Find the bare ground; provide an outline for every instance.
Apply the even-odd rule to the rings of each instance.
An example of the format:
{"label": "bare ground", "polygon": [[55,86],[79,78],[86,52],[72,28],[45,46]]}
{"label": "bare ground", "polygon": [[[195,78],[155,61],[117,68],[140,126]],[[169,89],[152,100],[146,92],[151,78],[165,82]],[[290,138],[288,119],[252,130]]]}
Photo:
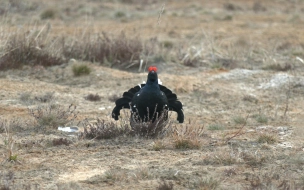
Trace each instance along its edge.
{"label": "bare ground", "polygon": [[[50,21],[55,35],[70,34],[77,29],[77,23],[85,21],[84,12],[91,11],[86,24],[95,32],[104,30],[116,32],[124,30],[131,35],[133,29],[138,30],[142,37],[147,38],[156,36],[162,40],[171,40],[175,43],[183,42],[186,47],[196,46],[210,48],[210,38],[215,39],[214,49],[223,48],[216,52],[228,60],[238,60],[232,68],[226,67],[224,62],[210,63],[207,55],[200,58],[207,60],[197,67],[188,67],[178,63],[156,63],[160,70],[159,75],[164,85],[176,92],[184,106],[185,124],[178,124],[175,120],[176,116],[172,114],[171,119],[174,126],[181,131],[187,127],[194,128],[204,125],[204,134],[193,136],[199,145],[198,149],[179,150],[175,148],[176,138],[171,136],[160,139],[150,139],[123,137],[107,140],[93,140],[79,139],[77,133],[68,133],[48,128],[39,128],[27,111],[47,104],[36,99],[48,93],[54,93],[52,101],[65,107],[72,104],[77,106],[78,116],[72,126],[86,118],[93,120],[97,118],[112,121],[110,115],[115,103],[109,100],[113,95],[120,95],[130,88],[146,80],[146,73],[129,72],[107,67],[94,63],[86,63],[94,71],[88,76],[74,77],[71,68],[75,62],[71,61],[61,66],[27,68],[0,72],[0,113],[2,121],[19,120],[21,127],[12,128],[11,133],[14,143],[13,154],[18,156],[16,161],[7,162],[7,133],[2,130],[0,142],[0,152],[2,163],[0,170],[0,185],[7,185],[13,189],[156,189],[162,184],[161,179],[173,183],[175,189],[304,189],[303,170],[303,103],[304,83],[302,62],[295,57],[302,58],[303,34],[303,2],[268,1],[257,4],[253,1],[233,1],[229,4],[224,1],[194,1],[190,3],[185,1],[167,2],[159,25],[157,25],[158,12],[163,4],[157,1],[148,3],[152,9],[140,3],[135,4],[113,3],[109,2],[99,3],[91,1],[85,6],[75,6],[71,14],[80,14],[74,19],[68,14]],[[17,24],[29,21],[16,13],[9,13],[6,19],[7,28],[13,31]],[[264,68],[275,63],[286,65],[290,64],[292,68],[282,71]],[[87,101],[84,97],[91,93],[101,95],[101,100],[97,102]],[[69,145],[54,146],[53,139],[65,138],[70,141]],[[106,8],[107,16],[94,11],[95,4]],[[120,10],[127,15],[118,19],[112,15]],[[29,12],[34,20],[44,8],[39,8],[37,12]],[[247,49],[265,49],[263,55]],[[155,150],[155,145],[160,143],[163,145],[159,152]],[[263,143],[263,137],[275,140]],[[58,7],[61,12],[67,5],[63,4]],[[202,44],[196,42],[202,37]],[[271,46],[275,46],[276,50],[271,51]]]}

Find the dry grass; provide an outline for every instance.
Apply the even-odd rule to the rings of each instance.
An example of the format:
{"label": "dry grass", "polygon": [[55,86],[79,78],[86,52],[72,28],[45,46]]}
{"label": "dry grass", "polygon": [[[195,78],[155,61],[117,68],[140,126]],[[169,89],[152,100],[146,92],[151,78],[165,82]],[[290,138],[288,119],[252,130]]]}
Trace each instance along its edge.
{"label": "dry grass", "polygon": [[192,125],[191,123],[180,126],[175,126],[173,129],[172,137],[174,142],[174,147],[177,149],[199,149],[201,146],[201,138],[204,132],[204,126],[196,125],[195,123],[193,124]]}
{"label": "dry grass", "polygon": [[[6,143],[0,143],[1,154],[5,160],[9,160],[0,173],[0,189],[30,189],[35,187],[22,186],[24,182],[38,181],[40,186],[35,188],[82,189],[90,188],[131,189],[141,189],[153,186],[157,189],[223,189],[227,188],[236,189],[303,189],[303,154],[301,136],[301,114],[303,110],[301,106],[303,91],[302,79],[303,63],[303,18],[301,14],[303,7],[303,1],[265,1],[261,2],[249,1],[211,1],[202,7],[200,1],[169,1],[165,3],[158,0],[86,1],[63,4],[58,7],[54,1],[14,0],[6,0],[0,3],[0,41],[0,76],[4,86],[9,86],[12,82],[21,85],[11,91],[3,87],[0,98],[1,113],[23,117],[25,105],[38,104],[40,108],[31,108],[30,113],[40,126],[50,125],[53,129],[72,120],[74,111],[65,109],[66,103],[59,110],[55,107],[46,108],[41,105],[54,101],[52,93],[31,94],[21,90],[26,88],[27,83],[40,83],[24,70],[34,70],[34,66],[43,66],[48,76],[39,78],[45,84],[54,83],[65,86],[64,93],[73,93],[81,108],[81,118],[90,117],[98,114],[101,119],[83,124],[84,130],[80,137],[94,140],[85,140],[71,144],[65,134],[57,131],[29,134],[31,130],[22,129],[15,133],[5,133],[6,129],[0,127],[0,132]],[[166,125],[139,122],[135,125],[129,127],[129,116],[117,122],[107,120],[110,110],[99,111],[73,91],[75,86],[67,85],[73,82],[85,81],[87,77],[73,77],[55,81],[51,70],[61,70],[71,76],[71,59],[94,62],[94,73],[115,72],[110,69],[104,70],[99,65],[136,71],[143,59],[142,69],[152,63],[158,65],[165,79],[164,84],[176,92],[184,105],[186,118],[195,117],[200,124],[188,124],[176,125],[170,122]],[[94,81],[82,89],[88,100],[100,100],[96,93],[89,94],[95,87],[108,90],[111,84],[111,91],[97,91],[107,98],[107,93],[112,94],[121,86],[143,77],[131,73],[128,78],[120,74],[112,78],[117,80],[107,85],[104,80]],[[278,86],[260,90],[260,85],[266,82],[273,82],[271,77],[282,72],[289,76],[290,83],[288,88]],[[252,77],[243,73],[239,75],[229,71],[236,68],[243,68],[259,72]],[[24,159],[26,164],[18,165],[18,171],[9,172],[15,159]],[[258,115],[246,118],[241,115],[250,109],[261,110]],[[40,142],[52,135],[59,136],[48,141],[53,146],[40,146]],[[16,92],[20,94],[20,103],[15,101]],[[118,96],[108,96],[110,101],[115,101]],[[290,147],[281,146],[284,142],[291,143]],[[60,185],[62,179],[73,180]],[[58,163],[66,165],[64,169],[58,167]],[[83,146],[83,142],[89,142],[91,146]],[[277,127],[288,128],[278,132]],[[292,83],[293,78],[297,80],[297,84]],[[197,90],[197,96],[190,93]],[[238,108],[242,109],[242,113],[237,113]],[[95,74],[88,77],[94,80]],[[192,101],[194,95],[198,102]],[[63,100],[56,97],[61,104]],[[203,124],[209,126],[204,130]],[[30,148],[25,146],[29,142]],[[32,89],[37,90],[35,85]]]}
{"label": "dry grass", "polygon": [[101,97],[97,94],[90,94],[86,96],[85,99],[89,101],[100,101],[101,99]]}
{"label": "dry grass", "polygon": [[18,155],[14,153],[15,141],[13,133],[13,129],[17,124],[18,126],[18,120],[14,119],[15,120],[5,120],[2,118],[0,118],[0,131],[2,131],[4,133],[3,138],[5,150],[4,159],[1,163],[1,165],[5,163],[6,162],[16,163],[20,163],[17,159]]}
{"label": "dry grass", "polygon": [[84,132],[80,133],[80,138],[93,139],[108,139],[115,138],[122,135],[128,134],[130,131],[129,126],[127,125],[117,126],[117,124],[112,121],[107,121],[98,119],[95,121],[90,122],[90,121],[86,119],[87,120],[82,121],[82,125],[84,126]]}
{"label": "dry grass", "polygon": [[[4,45],[1,50],[0,65],[0,70],[17,69],[21,69],[25,66],[45,66],[45,67],[57,65],[61,65],[64,61],[61,56],[59,52],[54,49],[54,46],[48,37],[48,31],[43,32],[45,27],[41,27],[43,28],[39,31],[28,32],[14,33],[8,37]],[[56,41],[56,39],[53,40]]]}
{"label": "dry grass", "polygon": [[35,119],[37,123],[39,128],[52,127],[50,128],[56,129],[60,126],[64,126],[64,125],[73,121],[77,116],[78,112],[76,112],[76,106],[71,104],[67,109],[60,105],[56,104],[51,104],[47,105],[41,105],[35,108],[31,109],[28,110],[30,115]]}

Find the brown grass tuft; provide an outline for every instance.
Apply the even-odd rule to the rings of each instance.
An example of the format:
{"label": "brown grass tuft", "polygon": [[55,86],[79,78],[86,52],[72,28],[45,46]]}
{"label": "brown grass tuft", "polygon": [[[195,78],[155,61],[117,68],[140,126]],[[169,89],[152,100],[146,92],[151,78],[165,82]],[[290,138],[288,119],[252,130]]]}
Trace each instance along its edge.
{"label": "brown grass tuft", "polygon": [[92,122],[91,122],[86,119],[86,120],[83,121],[82,124],[84,127],[84,132],[80,133],[80,138],[93,139],[108,139],[115,138],[122,135],[127,134],[128,134],[130,130],[128,126],[127,125],[119,126],[118,126],[113,122],[112,121],[108,122],[104,120],[97,119],[96,121]]}

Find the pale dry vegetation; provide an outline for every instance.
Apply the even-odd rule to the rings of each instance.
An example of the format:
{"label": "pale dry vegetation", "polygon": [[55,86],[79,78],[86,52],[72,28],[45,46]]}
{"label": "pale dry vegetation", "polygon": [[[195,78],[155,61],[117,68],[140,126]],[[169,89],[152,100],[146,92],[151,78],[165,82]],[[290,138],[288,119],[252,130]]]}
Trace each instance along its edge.
{"label": "pale dry vegetation", "polygon": [[[302,1],[202,1],[170,1],[148,0],[90,1],[78,2],[67,0],[58,5],[58,1],[16,0],[5,0],[0,2],[0,165],[0,189],[156,189],[161,190],[184,189],[304,189],[303,164],[303,96],[304,92],[303,65],[304,61],[303,16],[304,5]],[[159,75],[164,84],[176,93],[184,106],[185,123],[179,125],[175,120],[176,116],[166,113],[154,122],[143,122],[130,116],[129,110],[125,110],[118,122],[109,117],[115,101],[126,90],[147,79],[145,71],[148,65],[156,65],[159,69]],[[77,132],[59,131],[57,127],[76,128]]]}

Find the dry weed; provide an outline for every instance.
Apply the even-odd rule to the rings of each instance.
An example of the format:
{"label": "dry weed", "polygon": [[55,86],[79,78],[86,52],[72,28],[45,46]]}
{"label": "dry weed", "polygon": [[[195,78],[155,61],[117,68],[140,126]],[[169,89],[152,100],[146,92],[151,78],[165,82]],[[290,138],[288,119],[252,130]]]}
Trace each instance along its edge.
{"label": "dry weed", "polygon": [[66,110],[63,106],[55,104],[50,104],[48,105],[43,105],[32,109],[28,109],[30,115],[35,118],[35,119],[39,126],[44,128],[45,126],[49,126],[55,129],[56,129],[60,126],[64,126],[64,125],[73,121],[77,116],[78,112],[76,112],[76,106],[72,104]]}
{"label": "dry weed", "polygon": [[177,149],[199,149],[201,146],[201,139],[200,139],[204,132],[204,126],[202,126],[194,124],[192,126],[191,121],[190,123],[185,125],[179,126],[178,127],[176,126],[173,127],[173,132],[172,136],[174,143],[174,147]]}

